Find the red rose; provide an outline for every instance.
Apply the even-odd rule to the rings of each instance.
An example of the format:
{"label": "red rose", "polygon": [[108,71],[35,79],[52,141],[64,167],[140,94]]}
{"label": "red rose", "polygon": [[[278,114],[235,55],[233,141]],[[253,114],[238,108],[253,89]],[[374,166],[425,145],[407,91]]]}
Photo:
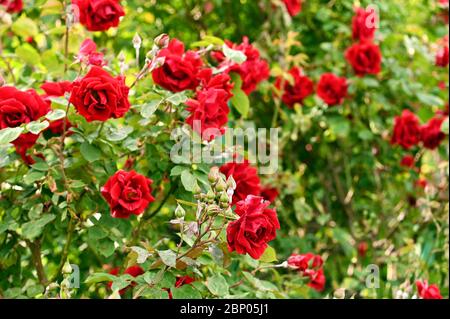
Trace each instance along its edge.
{"label": "red rose", "polygon": [[45,91],[46,95],[49,96],[59,97],[64,96],[64,94],[71,91],[72,87],[72,83],[68,81],[63,81],[61,82],[45,82],[45,83],[41,85],[41,89]]}
{"label": "red rose", "polygon": [[425,280],[423,281],[416,281],[416,286],[420,297],[424,299],[442,299],[439,288],[435,284],[429,285],[427,284],[429,283]]}
{"label": "red rose", "polygon": [[301,0],[283,0],[283,1],[290,16],[294,17],[294,16],[298,15],[301,11],[301,4],[302,6]]}
{"label": "red rose", "polygon": [[272,203],[273,203],[278,196],[279,195],[279,191],[274,187],[270,187],[266,186],[261,189],[261,191],[260,195],[266,200]]}
{"label": "red rose", "polygon": [[331,106],[337,105],[342,103],[347,94],[347,89],[348,87],[346,78],[337,76],[331,73],[326,73],[321,76],[318,84],[317,91],[318,96],[327,104]]}
{"label": "red rose", "polygon": [[345,56],[348,61],[352,66],[357,76],[362,76],[366,74],[378,74],[381,70],[381,52],[378,46],[372,43],[357,43],[352,46],[346,51]]}
{"label": "red rose", "polygon": [[420,127],[418,118],[414,114],[408,110],[404,110],[401,116],[395,117],[395,121],[393,133],[391,140],[391,144],[397,144],[402,146],[403,148],[408,149],[415,145],[419,142],[420,138]]}
{"label": "red rose", "polygon": [[321,256],[309,253],[299,255],[297,254],[293,254],[287,259],[288,266],[294,268],[305,277],[309,277],[310,281],[307,285],[318,291],[322,291],[324,288],[326,280],[323,270],[323,261]]}
{"label": "red rose", "polygon": [[116,218],[127,218],[131,215],[138,215],[142,214],[149,204],[155,200],[151,194],[152,189],[150,185],[154,182],[150,179],[133,171],[127,172],[120,170],[109,178],[106,184],[102,187],[101,192],[111,208],[111,215]]}
{"label": "red rose", "polygon": [[302,104],[305,98],[310,95],[314,92],[314,84],[307,76],[303,75],[300,68],[294,67],[288,72],[292,77],[294,82],[292,84],[288,81],[284,79],[284,87],[282,90],[281,86],[283,81],[281,77],[278,78],[275,85],[278,89],[283,91],[282,101],[291,108],[293,107],[296,102]]}
{"label": "red rose", "polygon": [[186,90],[195,90],[199,84],[198,75],[203,64],[203,63],[198,53],[188,50],[190,51],[185,52],[184,44],[176,39],[172,39],[167,48],[163,49],[159,52],[158,57],[165,58],[164,63],[161,67],[156,68],[152,73],[153,81],[162,87],[173,92],[180,92]]}
{"label": "red rose", "polygon": [[402,159],[400,163],[400,165],[404,167],[413,168],[415,163],[415,159],[414,156],[410,155],[405,155]]}
{"label": "red rose", "polygon": [[50,124],[48,128],[46,129],[49,130],[52,134],[56,135],[60,135],[64,133],[64,120],[66,120],[67,121],[65,125],[66,132],[66,136],[69,136],[73,134],[74,133],[68,130],[72,127],[73,127],[73,124],[66,118],[67,119],[62,119],[50,122]]}
{"label": "red rose", "polygon": [[[136,265],[128,268],[124,271],[124,274],[128,274],[132,276],[133,277],[137,277],[143,274],[145,272],[144,271],[140,266]],[[122,295],[131,287],[137,286],[135,282],[132,282],[129,286],[119,290],[119,294]],[[117,267],[112,269],[109,273],[116,276],[119,274],[119,267]],[[112,286],[112,282],[108,282],[108,286],[111,290]]]}
{"label": "red rose", "polygon": [[318,269],[320,270],[312,272],[308,275],[311,281],[308,284],[308,286],[320,292],[324,290],[325,285],[326,281],[326,277],[325,277],[323,269]]}
{"label": "red rose", "polygon": [[101,66],[105,64],[104,60],[104,56],[101,52],[97,52],[97,47],[95,42],[90,39],[85,39],[87,40],[84,40],[80,47],[79,54],[78,52],[77,60],[81,62],[86,64],[91,65]]}
{"label": "red rose", "polygon": [[212,73],[212,69],[204,69],[199,73],[199,77],[201,82],[202,89],[220,89],[225,91],[226,95],[227,101],[233,96],[232,91],[234,85],[231,81],[231,79],[229,75],[225,73],[221,73],[213,76]]}
{"label": "red rose", "polygon": [[357,251],[358,251],[358,255],[364,258],[366,254],[368,249],[368,245],[367,242],[363,241],[358,244]]}
{"label": "red rose", "polygon": [[423,189],[425,189],[426,186],[427,188],[428,183],[426,179],[422,178],[418,179],[415,183],[415,186],[419,187]]}
{"label": "red rose", "polygon": [[118,0],[71,0],[74,7],[74,12],[79,15],[79,22],[83,25],[90,31],[105,31],[113,27],[117,27],[120,21],[120,17],[126,15]]}
{"label": "red rose", "polygon": [[0,5],[4,6],[5,7],[7,12],[10,13],[18,13],[22,11],[23,9],[23,4],[22,0],[0,0]]}
{"label": "red rose", "polygon": [[236,251],[239,255],[248,253],[253,259],[259,259],[267,247],[267,243],[276,238],[276,231],[280,226],[275,209],[267,209],[271,202],[265,201],[261,197],[249,195],[246,199],[237,203],[235,211],[240,217],[239,219],[230,223],[227,228],[227,238],[228,248],[230,252]]}
{"label": "red rose", "polygon": [[226,61],[222,52],[216,52],[213,57],[222,62],[219,68],[223,68],[227,72],[234,72],[239,74],[242,80],[242,84],[241,89],[248,95],[255,90],[259,83],[269,78],[270,72],[269,66],[267,62],[260,58],[260,53],[254,46],[249,43],[248,37],[244,37],[242,43],[238,45],[226,40],[227,47],[243,52],[246,57],[246,61],[240,64],[230,61]]}
{"label": "red rose", "polygon": [[321,257],[322,256],[311,254],[313,253],[308,253],[304,254],[293,254],[289,257],[287,261],[289,266],[294,268],[298,270],[300,272],[304,272],[308,270],[316,270],[322,267],[323,265],[323,261]]}
{"label": "red rose", "polygon": [[376,12],[372,8],[365,9],[361,8],[357,8],[354,16],[352,20],[352,36],[354,40],[365,41],[369,41],[373,40],[375,33],[376,29],[377,17]]}
{"label": "red rose", "polygon": [[212,88],[198,92],[195,99],[190,99],[185,103],[188,107],[187,110],[192,114],[186,119],[186,123],[190,125],[195,131],[201,135],[203,140],[211,141],[213,139],[217,136],[224,134],[225,130],[224,126],[228,123],[228,119],[229,109],[227,104],[229,96],[225,90]]}
{"label": "red rose", "polygon": [[236,187],[232,199],[232,206],[238,202],[246,199],[248,195],[260,195],[261,190],[260,181],[257,173],[257,169],[249,165],[248,161],[246,160],[242,163],[236,163],[232,162],[225,164],[220,167],[220,172],[224,174],[227,178],[232,175],[236,183]]}
{"label": "red rose", "polygon": [[80,114],[85,117],[88,122],[96,120],[105,121],[111,118],[118,118],[123,117],[130,107],[128,96],[129,89],[125,84],[125,79],[121,76],[114,78],[107,72],[100,67],[94,66],[90,70],[82,79],[74,82],[72,92],[69,100],[75,107]]}
{"label": "red rose", "polygon": [[441,130],[441,126],[445,118],[443,117],[433,117],[427,124],[423,125],[420,129],[420,138],[423,143],[424,147],[430,149],[436,149],[445,138],[445,134]]}
{"label": "red rose", "polygon": [[449,47],[446,45],[441,48],[440,48],[436,54],[435,61],[436,66],[443,67],[447,67],[449,64]]}
{"label": "red rose", "polygon": [[[24,91],[20,91],[13,87],[5,86],[0,88],[0,130],[9,127],[16,127],[37,120],[48,113],[50,110],[50,103],[47,102],[33,90]],[[31,162],[26,156],[26,151],[34,145],[39,136],[31,133],[23,133],[16,140],[12,142],[15,146],[17,151],[26,162]]]}

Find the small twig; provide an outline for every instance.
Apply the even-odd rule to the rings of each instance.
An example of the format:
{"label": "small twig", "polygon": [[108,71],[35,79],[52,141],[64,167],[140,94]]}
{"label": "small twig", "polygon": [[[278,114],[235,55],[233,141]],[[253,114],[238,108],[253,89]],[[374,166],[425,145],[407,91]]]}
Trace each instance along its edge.
{"label": "small twig", "polygon": [[29,240],[25,240],[27,245],[29,248],[32,254],[32,260],[36,269],[39,282],[44,286],[46,286],[48,282],[42,262],[41,253],[41,244],[39,239],[37,239],[33,241],[33,242]]}

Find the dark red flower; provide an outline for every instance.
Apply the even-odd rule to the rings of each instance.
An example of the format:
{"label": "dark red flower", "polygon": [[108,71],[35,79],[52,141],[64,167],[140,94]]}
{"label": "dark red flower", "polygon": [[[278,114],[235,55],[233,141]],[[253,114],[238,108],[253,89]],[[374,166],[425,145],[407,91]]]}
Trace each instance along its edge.
{"label": "dark red flower", "polygon": [[229,41],[226,41],[227,46],[234,50],[240,51],[244,53],[246,57],[246,61],[240,64],[230,61],[225,60],[225,57],[222,52],[217,52],[213,55],[217,60],[221,61],[220,68],[223,68],[226,73],[234,72],[239,74],[242,80],[242,84],[241,89],[248,95],[255,90],[259,83],[269,78],[270,72],[268,63],[260,57],[259,50],[249,43],[248,37],[244,37],[242,44],[235,44]]}
{"label": "dark red flower", "polygon": [[113,27],[119,26],[120,18],[125,15],[125,13],[118,0],[72,0],[72,4],[74,7],[74,14],[78,15],[79,21],[84,26],[90,31],[105,31]]}
{"label": "dark red flower", "polygon": [[417,144],[420,140],[421,132],[419,121],[417,117],[413,113],[408,110],[403,110],[402,115],[395,117],[395,121],[394,125],[393,134],[391,140],[391,144],[397,144],[402,146],[403,148],[408,149]]}
{"label": "dark red flower", "polygon": [[99,52],[97,52],[97,47],[95,42],[90,39],[85,39],[87,40],[84,40],[80,47],[79,54],[78,52],[77,60],[86,64],[90,65],[103,66],[105,63],[103,54]]}
{"label": "dark red flower", "polygon": [[195,90],[200,82],[198,76],[203,63],[198,53],[190,50],[185,52],[184,44],[177,39],[172,39],[167,48],[163,49],[159,52],[158,57],[165,59],[163,65],[153,70],[152,75],[154,82],[164,88],[173,92],[180,92],[186,90]]}
{"label": "dark red flower", "polygon": [[326,73],[321,76],[317,88],[317,94],[327,105],[332,106],[337,105],[342,103],[347,94],[348,85],[347,84],[347,79],[343,77],[339,77],[331,73]]}
{"label": "dark red flower", "polygon": [[261,190],[260,181],[257,173],[257,169],[251,166],[247,160],[242,163],[238,163],[232,162],[225,164],[220,167],[220,172],[224,174],[227,178],[232,175],[236,183],[236,188],[233,195],[232,200],[232,206],[238,202],[246,199],[248,195],[260,195]]}
{"label": "dark red flower", "polygon": [[130,107],[128,96],[129,89],[125,84],[125,79],[121,76],[114,78],[107,72],[98,66],[93,66],[87,74],[80,80],[74,81],[73,87],[69,101],[73,104],[79,113],[89,122],[96,120],[105,121],[111,118],[118,118],[123,117]]}
{"label": "dark red flower", "polygon": [[405,155],[402,159],[400,163],[400,165],[404,167],[413,168],[415,163],[415,159],[414,156],[410,155]]}
{"label": "dark red flower", "polygon": [[194,130],[201,135],[203,140],[210,141],[216,137],[224,134],[226,125],[228,122],[229,109],[227,103],[229,98],[227,93],[225,90],[212,88],[210,89],[203,90],[197,93],[196,99],[190,99],[185,103],[188,107],[187,110],[192,114],[186,119],[186,123],[190,125]]}
{"label": "dark red flower", "polygon": [[357,43],[352,46],[346,51],[345,56],[347,60],[352,66],[357,76],[363,76],[367,74],[378,74],[381,70],[381,63],[382,59],[381,52],[378,46],[372,43]]}
{"label": "dark red flower", "polygon": [[427,280],[421,281],[417,280],[419,281],[416,281],[416,285],[418,292],[419,296],[424,299],[442,299],[438,286],[434,284],[430,285],[428,284]]}
{"label": "dark red flower", "polygon": [[360,257],[364,258],[366,254],[368,249],[368,245],[367,242],[363,241],[359,243],[357,248],[358,254]]}
{"label": "dark red flower", "polygon": [[239,255],[248,253],[253,259],[259,259],[266,249],[268,242],[276,238],[276,232],[280,227],[275,209],[267,209],[271,202],[265,201],[261,197],[249,195],[246,199],[237,203],[235,211],[240,217],[239,219],[230,223],[227,228],[227,238],[228,248],[230,252],[236,251]]}
{"label": "dark red flower", "polygon": [[365,41],[370,41],[374,39],[376,29],[377,19],[377,14],[373,8],[363,9],[365,8],[357,8],[355,11],[355,15],[352,20],[352,36],[354,40]]}
{"label": "dark red flower", "polygon": [[274,187],[266,186],[262,188],[261,191],[260,195],[266,200],[272,203],[273,203],[278,196],[279,195],[279,191]]}
{"label": "dark red flower", "polygon": [[277,89],[282,90],[282,100],[285,104],[291,108],[293,107],[296,102],[302,104],[304,99],[310,95],[314,92],[314,85],[312,81],[306,76],[302,74],[302,70],[298,67],[294,67],[288,72],[292,77],[293,83],[291,83],[286,79],[284,79],[284,84],[283,88],[281,87],[283,83],[283,79],[280,77],[276,80],[275,85]]}
{"label": "dark red flower", "polygon": [[304,254],[293,254],[288,258],[287,262],[290,267],[294,268],[301,274],[305,277],[309,277],[310,281],[307,285],[318,291],[322,291],[325,285],[326,279],[323,272],[323,261],[321,256],[310,253]]}
{"label": "dark red flower", "polygon": [[101,189],[101,193],[108,203],[111,209],[111,216],[118,218],[127,218],[131,215],[138,215],[142,214],[149,204],[155,200],[151,194],[153,181],[150,179],[133,171],[126,172],[122,170],[118,170],[114,175],[110,177],[105,185]]}
{"label": "dark red flower", "polygon": [[290,16],[294,17],[300,13],[302,8],[302,1],[300,0],[283,0],[283,1]]}
{"label": "dark red flower", "polygon": [[[175,289],[179,288],[185,285],[190,284],[195,281],[195,279],[191,277],[186,275],[186,276],[177,277],[176,280],[175,285]],[[163,289],[167,291],[169,295],[169,299],[173,299],[173,297],[171,289],[167,288]]]}
{"label": "dark red flower", "polygon": [[447,67],[449,64],[449,49],[448,45],[445,45],[439,49],[436,54],[435,61],[436,66],[443,67]]}
{"label": "dark red flower", "polygon": [[21,0],[0,0],[0,5],[5,7],[7,12],[10,13],[18,13],[22,11],[23,9],[23,1]]}
{"label": "dark red flower", "polygon": [[438,116],[431,119],[427,124],[423,125],[420,129],[420,139],[423,143],[424,147],[430,149],[436,149],[445,138],[445,134],[441,130],[442,124],[446,118]]}
{"label": "dark red flower", "polygon": [[230,76],[226,73],[222,73],[214,75],[212,73],[212,69],[204,69],[199,72],[199,77],[201,84],[202,90],[209,89],[220,89],[226,92],[226,97],[227,101],[233,96],[232,91],[234,85],[231,81]]}
{"label": "dark red flower", "polygon": [[[0,87],[0,129],[17,127],[23,124],[38,120],[50,111],[50,103],[46,101],[33,90],[24,91],[20,91],[13,87],[5,86]],[[12,142],[15,146],[17,151],[27,163],[31,162],[30,158],[27,158],[26,151],[34,145],[39,136],[31,133],[23,133],[16,140]]]}
{"label": "dark red flower", "polygon": [[64,96],[64,94],[70,92],[72,88],[72,83],[69,81],[63,81],[61,82],[45,82],[45,83],[41,85],[41,89],[44,90],[47,96],[51,96],[58,97]]}

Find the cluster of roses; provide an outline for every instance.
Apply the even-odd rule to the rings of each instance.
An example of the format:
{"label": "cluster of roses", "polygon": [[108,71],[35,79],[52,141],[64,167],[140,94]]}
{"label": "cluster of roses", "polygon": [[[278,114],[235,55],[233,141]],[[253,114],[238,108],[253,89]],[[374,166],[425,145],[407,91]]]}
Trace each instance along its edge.
{"label": "cluster of roses", "polygon": [[312,254],[311,252],[306,254],[293,254],[289,257],[287,261],[288,267],[292,268],[296,270],[303,276],[309,278],[308,286],[320,292],[324,289],[325,284],[326,280],[323,270],[323,261],[321,256]]}
{"label": "cluster of roses", "polygon": [[226,58],[222,52],[213,52],[212,56],[218,63],[219,74],[214,69],[205,67],[199,52],[190,50],[185,51],[184,44],[176,39],[172,39],[167,47],[159,52],[158,57],[164,60],[163,65],[152,72],[153,81],[160,86],[172,92],[179,92],[187,90],[195,90],[195,97],[186,102],[190,116],[185,120],[203,139],[209,141],[223,134],[228,121],[229,110],[228,103],[232,96],[233,85],[229,73],[235,73],[239,75],[242,81],[241,89],[247,94],[253,92],[259,83],[269,77],[269,67],[267,62],[261,58],[258,50],[250,44],[248,38],[244,37],[242,44],[236,44],[226,41],[226,45],[234,50],[241,51],[246,56],[246,60],[240,64]]}

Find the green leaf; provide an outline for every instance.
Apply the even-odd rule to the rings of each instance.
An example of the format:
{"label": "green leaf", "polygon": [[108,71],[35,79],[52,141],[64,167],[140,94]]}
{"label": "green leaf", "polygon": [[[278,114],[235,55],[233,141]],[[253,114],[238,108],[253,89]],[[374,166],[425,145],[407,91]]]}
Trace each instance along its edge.
{"label": "green leaf", "polygon": [[82,144],[80,148],[80,151],[83,157],[89,162],[93,162],[99,160],[101,157],[101,151],[95,146],[86,142]]}
{"label": "green leaf", "polygon": [[245,118],[247,117],[249,109],[250,102],[248,96],[239,88],[234,88],[233,91],[233,97],[231,98],[231,102],[232,104],[241,115]]}
{"label": "green leaf", "polygon": [[44,215],[39,219],[28,222],[22,225],[22,232],[23,236],[27,239],[32,240],[41,234],[45,225],[46,225],[55,219],[57,217],[54,215],[47,214],[45,215]]}
{"label": "green leaf", "polygon": [[175,268],[176,266],[176,254],[174,251],[170,250],[166,250],[162,251],[157,251],[163,263],[168,266],[171,267]]}
{"label": "green leaf", "polygon": [[206,285],[207,287],[211,293],[217,296],[224,296],[228,294],[229,292],[229,286],[225,279],[222,275],[218,274],[216,274],[206,280]]}
{"label": "green leaf", "polygon": [[142,117],[146,118],[150,118],[158,108],[161,102],[161,100],[154,100],[142,105],[140,113]]}
{"label": "green leaf", "polygon": [[184,166],[176,165],[178,166],[174,166],[171,170],[170,176],[178,176],[182,174],[182,172],[189,169],[188,167]]}
{"label": "green leaf", "polygon": [[24,129],[25,128],[20,127],[16,127],[14,128],[7,128],[0,130],[0,145],[3,144],[7,144],[14,141],[20,136]]}
{"label": "green leaf", "polygon": [[329,119],[329,124],[330,128],[334,133],[337,136],[343,138],[347,137],[349,133],[351,128],[349,123],[345,118],[339,117],[334,117]]}
{"label": "green leaf", "polygon": [[417,96],[420,102],[421,102],[427,105],[428,106],[439,106],[443,104],[443,100],[438,97],[427,93],[418,93]]}
{"label": "green leaf", "polygon": [[448,135],[449,133],[449,119],[448,116],[442,124],[441,127],[441,131],[446,134]]}
{"label": "green leaf", "polygon": [[12,25],[12,30],[15,34],[20,36],[24,38],[33,37],[37,35],[39,31],[37,26],[35,22],[31,19],[23,15],[16,19]]}
{"label": "green leaf", "polygon": [[40,64],[41,60],[41,58],[39,52],[33,47],[30,44],[26,43],[16,48],[15,53],[15,54],[25,62],[30,65],[35,65]]}
{"label": "green leaf", "polygon": [[130,248],[138,255],[136,262],[139,264],[145,263],[144,262],[148,259],[147,258],[151,256],[152,254],[147,251],[147,250],[137,246],[134,246]]}
{"label": "green leaf", "polygon": [[23,181],[27,184],[31,184],[45,177],[46,173],[47,172],[32,170],[31,170],[24,176]]}
{"label": "green leaf", "polygon": [[62,119],[66,116],[66,114],[65,110],[59,109],[55,109],[53,110],[47,114],[46,114],[45,118],[49,120],[50,121],[54,121]]}
{"label": "green leaf", "polygon": [[104,238],[100,240],[99,239],[96,249],[105,257],[109,257],[114,253],[115,249],[114,242],[108,238]]}
{"label": "green leaf", "polygon": [[49,127],[49,122],[45,120],[43,122],[35,121],[31,122],[26,125],[26,128],[29,132],[34,134],[37,135],[41,132]]}
{"label": "green leaf", "polygon": [[225,44],[223,44],[222,49],[225,56],[226,57],[230,60],[239,64],[240,64],[246,61],[247,59],[246,55],[241,51],[232,49]]}
{"label": "green leaf", "polygon": [[181,174],[181,180],[184,187],[187,191],[192,192],[196,188],[197,184],[197,182],[196,177],[187,170],[184,170]]}
{"label": "green leaf", "polygon": [[188,98],[184,92],[178,92],[180,93],[176,93],[166,98],[166,102],[167,101],[171,103],[176,106],[181,105],[179,104],[185,103]]}
{"label": "green leaf", "polygon": [[174,299],[202,299],[200,292],[191,285],[184,285],[178,288],[173,288],[171,289],[172,295]]}
{"label": "green leaf", "polygon": [[37,162],[31,166],[34,170],[45,172],[47,172],[49,169],[49,165],[45,162],[41,160]]}
{"label": "green leaf", "polygon": [[271,246],[268,246],[259,260],[261,262],[270,263],[276,261],[277,261],[276,252]]}
{"label": "green leaf", "polygon": [[107,282],[115,280],[117,277],[114,275],[106,273],[95,273],[91,275],[85,280],[86,285],[87,284],[91,284],[101,282]]}
{"label": "green leaf", "polygon": [[106,134],[106,139],[113,142],[120,141],[124,140],[129,134],[133,132],[133,130],[134,130],[132,126],[123,126],[125,127],[117,128],[109,128]]}

